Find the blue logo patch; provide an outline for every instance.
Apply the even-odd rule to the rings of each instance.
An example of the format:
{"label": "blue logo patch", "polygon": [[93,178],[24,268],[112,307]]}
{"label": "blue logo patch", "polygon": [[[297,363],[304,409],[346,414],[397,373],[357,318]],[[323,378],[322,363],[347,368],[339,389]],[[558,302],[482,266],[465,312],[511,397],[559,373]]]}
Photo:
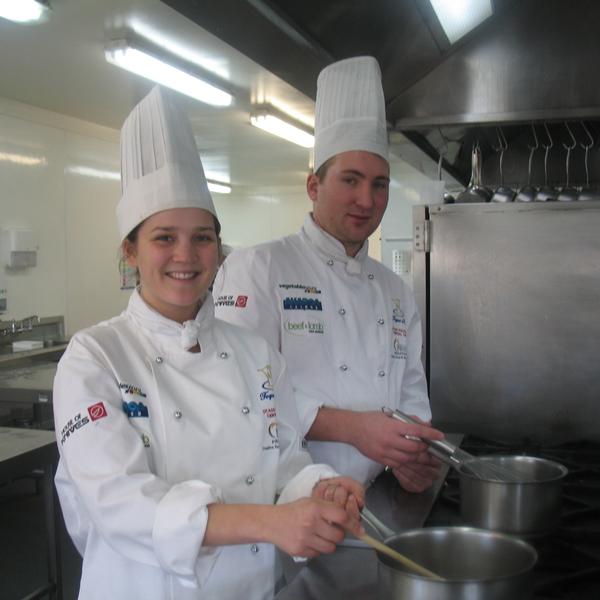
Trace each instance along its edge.
{"label": "blue logo patch", "polygon": [[124,402],[123,400],[122,406],[125,413],[129,418],[136,417],[149,417],[148,407],[141,402],[129,401],[131,402]]}
{"label": "blue logo patch", "polygon": [[322,311],[322,304],[318,299],[297,297],[291,298],[288,297],[283,300],[283,310],[307,310]]}

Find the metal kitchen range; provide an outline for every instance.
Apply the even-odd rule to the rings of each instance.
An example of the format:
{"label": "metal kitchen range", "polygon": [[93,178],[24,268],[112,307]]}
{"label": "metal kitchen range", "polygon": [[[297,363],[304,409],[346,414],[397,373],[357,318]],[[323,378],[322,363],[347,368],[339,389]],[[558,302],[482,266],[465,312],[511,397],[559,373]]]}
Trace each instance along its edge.
{"label": "metal kitchen range", "polygon": [[[592,600],[600,597],[600,443],[591,441],[570,442],[554,445],[542,445],[525,442],[501,443],[470,436],[462,442],[461,447],[476,455],[521,454],[536,456],[559,462],[567,467],[569,472],[562,484],[562,506],[558,525],[536,535],[524,537],[538,552],[538,561],[533,573],[533,599],[538,600],[565,599]],[[449,472],[439,497],[425,524],[428,528],[442,525],[463,526],[465,522],[460,510],[460,488],[457,473]]]}

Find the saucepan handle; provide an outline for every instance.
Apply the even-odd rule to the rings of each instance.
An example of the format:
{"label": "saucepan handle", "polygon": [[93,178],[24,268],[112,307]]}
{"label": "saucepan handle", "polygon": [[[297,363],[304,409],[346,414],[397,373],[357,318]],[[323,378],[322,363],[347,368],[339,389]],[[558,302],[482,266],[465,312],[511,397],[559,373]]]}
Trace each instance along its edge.
{"label": "saucepan handle", "polygon": [[380,536],[383,540],[388,539],[397,534],[384,524],[365,506],[361,509],[361,518],[373,528]]}

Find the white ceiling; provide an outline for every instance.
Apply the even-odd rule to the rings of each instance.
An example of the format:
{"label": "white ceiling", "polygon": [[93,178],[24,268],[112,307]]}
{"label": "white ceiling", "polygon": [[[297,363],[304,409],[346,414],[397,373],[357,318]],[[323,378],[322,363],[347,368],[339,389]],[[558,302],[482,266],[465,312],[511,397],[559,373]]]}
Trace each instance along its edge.
{"label": "white ceiling", "polygon": [[[249,112],[253,102],[269,102],[285,106],[303,120],[312,121],[314,102],[225,43],[157,0],[50,0],[52,9],[44,23],[21,25],[0,18],[0,96],[118,130],[134,105],[151,89],[153,83],[105,62],[104,47],[108,41],[132,35],[144,39],[212,72],[235,91],[235,104],[230,108],[215,108],[181,96],[192,121],[207,176],[226,181],[238,187],[262,187],[303,186],[309,163],[309,151],[274,137],[249,125]],[[400,134],[393,134],[392,150],[395,157],[402,158],[431,177],[436,177],[435,164]],[[392,160],[392,174],[400,175],[407,167],[398,160]]]}
{"label": "white ceiling", "polygon": [[210,176],[242,186],[303,185],[309,160],[309,151],[274,137],[249,125],[249,110],[253,100],[283,103],[305,119],[312,119],[314,102],[190,21],[157,0],[51,0],[51,11],[44,23],[21,25],[0,18],[0,96],[118,130],[131,108],[153,87],[151,82],[107,63],[104,58],[104,47],[107,42],[130,33],[183,56],[188,60],[216,73],[234,90],[235,104],[228,108],[212,107],[181,96],[193,125],[205,169]]}

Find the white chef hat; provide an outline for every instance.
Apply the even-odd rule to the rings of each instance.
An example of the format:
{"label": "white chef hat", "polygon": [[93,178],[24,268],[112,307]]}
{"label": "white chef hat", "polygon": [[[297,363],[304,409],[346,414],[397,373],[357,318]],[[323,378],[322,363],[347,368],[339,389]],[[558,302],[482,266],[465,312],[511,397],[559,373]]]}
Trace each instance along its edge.
{"label": "white chef hat", "polygon": [[324,68],[319,75],[317,84],[315,123],[314,172],[327,160],[340,153],[353,150],[363,150],[377,154],[388,161],[388,142],[385,112],[385,103],[381,80],[381,71],[375,58],[368,56],[362,56],[339,61]]}
{"label": "white chef hat", "polygon": [[172,94],[156,85],[151,92],[135,107],[125,121],[121,130],[121,171],[122,195],[117,207],[117,217],[120,239],[124,239],[134,228],[151,215],[167,209],[195,207],[204,209],[217,217],[194,139],[190,122]]}

